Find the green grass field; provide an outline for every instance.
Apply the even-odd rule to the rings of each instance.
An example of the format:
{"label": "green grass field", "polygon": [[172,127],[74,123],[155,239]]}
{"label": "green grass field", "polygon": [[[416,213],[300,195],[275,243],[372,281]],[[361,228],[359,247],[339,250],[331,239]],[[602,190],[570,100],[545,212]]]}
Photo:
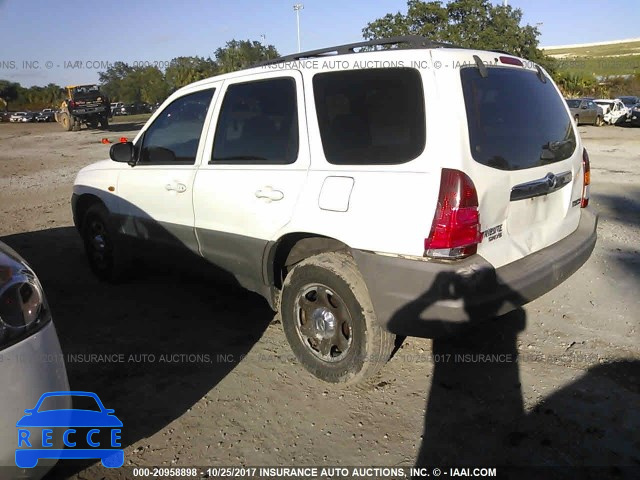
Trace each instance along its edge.
{"label": "green grass field", "polygon": [[544,48],[545,53],[556,58],[559,70],[599,76],[626,75],[640,73],[640,40],[621,43],[616,43],[601,45],[571,47],[567,48]]}

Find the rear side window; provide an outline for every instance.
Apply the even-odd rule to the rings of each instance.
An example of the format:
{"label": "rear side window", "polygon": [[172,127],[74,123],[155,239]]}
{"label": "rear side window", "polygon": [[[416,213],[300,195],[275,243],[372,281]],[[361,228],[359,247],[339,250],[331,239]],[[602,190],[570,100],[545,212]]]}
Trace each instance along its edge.
{"label": "rear side window", "polygon": [[417,70],[406,68],[368,69],[316,74],[313,79],[314,94],[319,126],[325,157],[329,163],[347,165],[399,164],[415,159],[425,148],[425,125],[424,98],[420,74]]}
{"label": "rear side window", "polygon": [[290,164],[295,162],[298,156],[299,138],[295,79],[287,77],[229,85],[227,89],[223,102],[216,130],[212,160],[208,163],[233,164]]}
{"label": "rear side window", "polygon": [[550,81],[543,83],[535,72],[510,68],[488,68],[488,76],[482,77],[477,68],[468,67],[461,70],[461,77],[465,101],[471,150],[474,159],[479,163],[502,170],[520,170],[549,164],[569,158],[575,150],[576,142],[571,119],[566,112],[564,100],[560,97]]}

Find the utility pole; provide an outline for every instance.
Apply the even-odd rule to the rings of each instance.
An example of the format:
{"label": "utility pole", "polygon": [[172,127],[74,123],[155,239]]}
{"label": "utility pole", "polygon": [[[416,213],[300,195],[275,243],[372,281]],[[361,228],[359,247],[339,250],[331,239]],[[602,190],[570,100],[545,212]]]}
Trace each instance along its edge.
{"label": "utility pole", "polygon": [[298,3],[293,5],[293,8],[296,13],[297,33],[297,39],[298,53],[301,53],[300,30],[299,13],[304,7],[303,3]]}

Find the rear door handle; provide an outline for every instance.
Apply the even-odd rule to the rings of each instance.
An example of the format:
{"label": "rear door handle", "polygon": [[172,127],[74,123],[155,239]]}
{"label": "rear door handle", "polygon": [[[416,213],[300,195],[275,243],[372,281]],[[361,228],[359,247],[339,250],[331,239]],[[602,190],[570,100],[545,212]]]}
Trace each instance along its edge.
{"label": "rear door handle", "polygon": [[268,202],[273,201],[278,201],[284,199],[284,194],[281,190],[274,189],[270,186],[266,186],[260,189],[255,192],[255,197],[267,200]]}
{"label": "rear door handle", "polygon": [[186,185],[176,182],[172,182],[174,183],[169,183],[165,185],[165,189],[168,191],[174,191],[178,193],[184,193],[187,189]]}

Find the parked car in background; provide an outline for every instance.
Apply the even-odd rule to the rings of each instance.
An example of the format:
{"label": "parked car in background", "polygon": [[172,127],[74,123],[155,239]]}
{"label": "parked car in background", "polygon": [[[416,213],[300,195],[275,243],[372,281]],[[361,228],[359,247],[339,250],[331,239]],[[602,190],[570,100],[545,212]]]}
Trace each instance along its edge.
{"label": "parked car in background", "polygon": [[0,122],[8,122],[11,115],[9,112],[1,111],[0,112]]}
{"label": "parked car in background", "polygon": [[607,124],[614,125],[624,122],[630,114],[630,110],[624,104],[620,99],[597,99],[593,101],[601,107],[604,113],[604,120]]}
{"label": "parked car in background", "polygon": [[110,105],[112,116],[119,115],[120,115],[120,111],[124,104],[123,102],[113,102],[115,103],[111,103]]}
{"label": "parked car in background", "polygon": [[604,124],[604,115],[602,110],[591,98],[583,98],[579,99],[565,99],[569,107],[572,116],[576,124],[592,124],[596,126],[600,126]]}
{"label": "parked car in background", "polygon": [[627,120],[630,126],[640,126],[640,102],[631,107],[630,109],[630,113]]}
{"label": "parked car in background", "polygon": [[117,111],[118,116],[119,115],[129,115],[133,114],[133,108],[131,104],[123,104]]}
{"label": "parked car in background", "polygon": [[619,96],[621,97],[617,97],[617,99],[621,100],[626,107],[630,109],[637,104],[640,103],[640,97],[634,96]]}
{"label": "parked car in background", "polygon": [[[34,406],[43,393],[70,389],[61,349],[49,306],[38,278],[23,258],[4,243],[0,242],[0,359],[0,403],[2,410],[0,417],[0,468],[3,473],[1,478],[18,478],[35,479],[41,477],[56,463],[55,459],[42,460],[38,465],[45,468],[19,472],[15,464],[15,454],[17,443],[16,423],[24,414],[25,409]],[[67,409],[72,407],[69,398],[52,399],[47,408]],[[42,428],[32,428],[31,433],[34,438],[42,435]],[[52,440],[54,448],[62,448],[62,437]],[[12,472],[12,465],[17,471]]]}
{"label": "parked car in background", "polygon": [[12,114],[10,118],[10,122],[31,122],[35,121],[35,114],[31,112],[17,112],[13,114]]}
{"label": "parked car in background", "polygon": [[37,122],[51,122],[55,121],[55,114],[54,110],[50,109],[44,109],[44,110],[36,115],[35,120]]}

